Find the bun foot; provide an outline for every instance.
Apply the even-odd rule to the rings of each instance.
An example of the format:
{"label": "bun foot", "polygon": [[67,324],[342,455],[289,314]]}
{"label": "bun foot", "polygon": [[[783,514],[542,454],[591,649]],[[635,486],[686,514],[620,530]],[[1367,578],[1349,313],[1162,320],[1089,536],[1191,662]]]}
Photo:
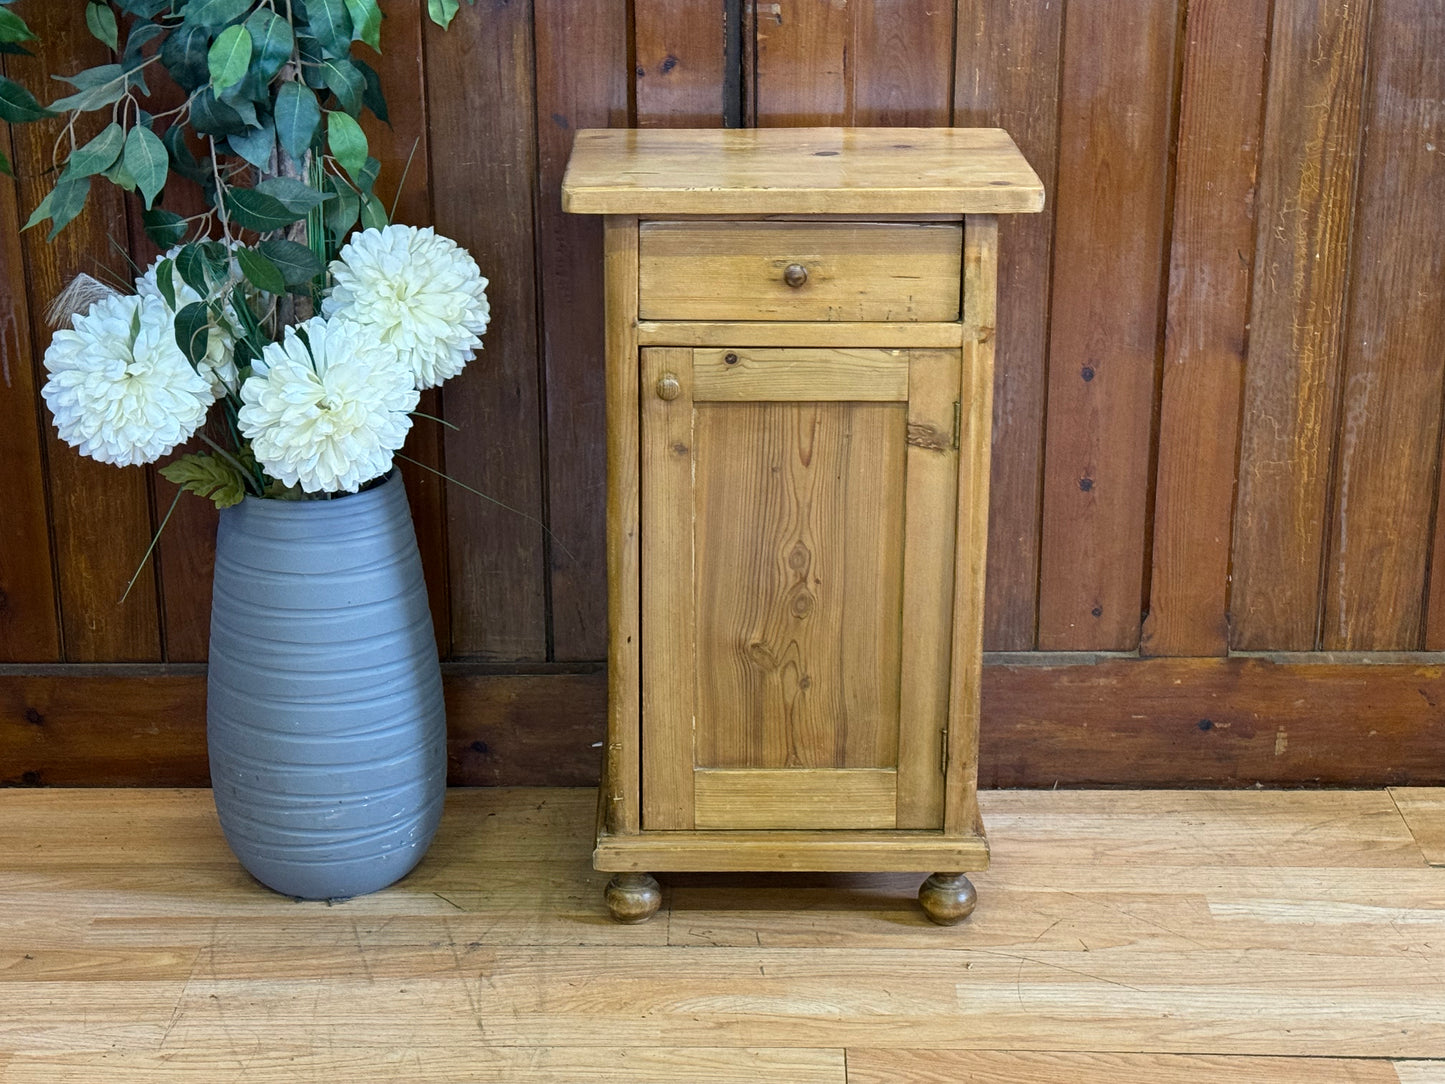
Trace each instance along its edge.
{"label": "bun foot", "polygon": [[615,874],[605,889],[604,897],[612,917],[620,923],[633,924],[645,922],[658,911],[661,901],[660,887],[656,879],[647,873],[627,872]]}
{"label": "bun foot", "polygon": [[938,925],[955,925],[967,918],[974,910],[977,900],[976,889],[963,873],[934,873],[925,880],[919,891],[919,901],[927,917]]}

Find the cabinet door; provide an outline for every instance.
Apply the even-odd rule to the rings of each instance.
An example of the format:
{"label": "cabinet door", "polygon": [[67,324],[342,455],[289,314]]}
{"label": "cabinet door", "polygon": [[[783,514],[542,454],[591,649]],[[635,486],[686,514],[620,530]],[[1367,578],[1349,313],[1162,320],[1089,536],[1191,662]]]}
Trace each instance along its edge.
{"label": "cabinet door", "polygon": [[957,495],[960,356],[957,350],[859,350],[654,348],[641,351],[642,811],[644,829],[940,829],[943,803],[941,751],[948,704]]}

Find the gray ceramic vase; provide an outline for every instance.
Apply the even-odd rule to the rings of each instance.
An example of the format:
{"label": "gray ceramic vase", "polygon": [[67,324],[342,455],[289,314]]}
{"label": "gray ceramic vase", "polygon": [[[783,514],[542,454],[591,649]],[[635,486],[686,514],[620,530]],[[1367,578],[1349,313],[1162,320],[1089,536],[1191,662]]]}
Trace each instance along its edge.
{"label": "gray ceramic vase", "polygon": [[309,899],[343,898],[376,891],[406,875],[421,859],[439,823],[446,788],[446,735],[439,663],[420,559],[402,478],[395,471],[377,488],[329,501],[246,500],[220,513],[213,592],[207,710],[210,768],[217,811],[228,843],[249,873],[279,893]]}

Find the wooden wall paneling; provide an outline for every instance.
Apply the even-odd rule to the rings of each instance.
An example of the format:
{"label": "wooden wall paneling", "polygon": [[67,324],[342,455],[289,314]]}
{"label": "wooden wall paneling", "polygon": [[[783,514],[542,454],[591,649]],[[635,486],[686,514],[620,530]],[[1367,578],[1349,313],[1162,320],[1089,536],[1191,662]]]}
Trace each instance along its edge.
{"label": "wooden wall paneling", "polygon": [[1235,516],[1230,621],[1231,648],[1255,650],[1310,650],[1316,646],[1327,499],[1337,413],[1348,253],[1360,128],[1369,2],[1338,3],[1333,0],[1302,0],[1275,6],[1258,194],[1257,235]]}
{"label": "wooden wall paneling", "polygon": [[949,124],[952,79],[953,6],[914,0],[786,0],[780,3],[752,3],[752,24],[756,32],[755,51],[756,123],[761,126],[826,126],[830,125],[937,126]]}
{"label": "wooden wall paneling", "polygon": [[1240,409],[1248,334],[1250,283],[1255,239],[1254,200],[1260,144],[1261,112],[1269,35],[1270,0],[1198,0],[1188,7],[1173,208],[1167,318],[1156,471],[1150,604],[1140,647],[1146,654],[1184,656],[1224,655],[1227,651],[1228,580]]}
{"label": "wooden wall paneling", "polygon": [[[378,70],[386,95],[390,124],[383,124],[366,111],[361,119],[372,153],[382,164],[375,191],[396,222],[420,227],[433,224],[431,150],[427,110],[427,91],[423,25],[425,4],[420,0],[396,0],[385,5],[379,58],[363,46],[353,46]],[[420,550],[439,651],[446,657],[451,647],[451,599],[448,575],[446,484],[434,471],[445,472],[445,430],[435,422],[417,417],[403,452],[427,467],[400,462]],[[443,390],[424,390],[416,411],[435,417],[445,417]],[[485,371],[491,362],[485,346],[472,363]],[[498,268],[482,265],[483,274],[492,279],[500,277]],[[460,500],[475,499],[463,492],[457,493]]]}
{"label": "wooden wall paneling", "polygon": [[638,127],[719,127],[724,124],[726,76],[725,0],[633,0],[635,110]]}
{"label": "wooden wall paneling", "polygon": [[1370,38],[1369,86],[1360,163],[1342,387],[1343,402],[1325,589],[1322,639],[1325,650],[1408,650],[1420,647],[1438,465],[1434,453],[1440,444],[1442,377],[1445,372],[1445,95],[1445,8],[1429,0],[1375,0]]}
{"label": "wooden wall paneling", "polygon": [[605,494],[604,347],[601,222],[597,216],[563,214],[559,188],[576,129],[628,126],[628,105],[626,0],[595,0],[581,5],[567,0],[536,0],[537,116],[539,158],[538,253],[543,362],[546,378],[548,518],[556,538],[550,546],[550,594],[553,657],[560,660],[600,659],[606,655],[606,583],[603,535]]}
{"label": "wooden wall paneling", "polygon": [[429,24],[424,36],[431,143],[446,150],[432,155],[431,173],[435,227],[470,250],[488,278],[492,317],[482,353],[444,391],[449,420],[461,428],[445,435],[445,459],[449,475],[489,496],[492,501],[453,487],[447,501],[452,650],[457,656],[541,660],[547,654],[541,448],[534,249],[536,154],[531,2],[486,1],[463,7],[446,33]]}
{"label": "wooden wall paneling", "polygon": [[[19,230],[23,220],[17,198],[18,184],[0,178],[0,383],[0,460],[6,472],[5,513],[0,519],[0,660],[7,662],[53,662],[61,660],[60,626],[52,560],[39,401],[39,385],[34,361],[27,278]],[[13,162],[9,130],[0,130],[0,150]]]}
{"label": "wooden wall paneling", "polygon": [[1441,444],[1437,461],[1441,465],[1438,471],[1431,561],[1426,598],[1424,648],[1428,651],[1445,651],[1445,517],[1441,516],[1440,509],[1445,506],[1445,431],[1442,431]]}
{"label": "wooden wall paneling", "polygon": [[[980,782],[981,787],[1126,786],[1134,787],[1292,785],[1371,786],[1445,786],[1438,704],[1445,701],[1445,668],[1436,660],[1387,655],[1377,661],[1305,655],[1191,659],[1003,654],[983,659]],[[205,675],[203,666],[7,667],[0,675],[0,784],[207,786],[204,732]],[[594,785],[597,780],[607,701],[605,672],[490,673],[471,664],[443,664],[449,728],[449,782],[453,785]]]}
{"label": "wooden wall paneling", "polygon": [[[65,658],[70,661],[151,661],[162,657],[155,567],[144,568],[124,605],[117,604],[152,535],[151,502],[145,469],[115,467],[85,458],[58,439],[42,406],[47,438],[46,460]],[[86,211],[49,244],[45,241],[48,223],[21,235],[33,345],[38,359],[49,344],[50,334],[43,315],[48,304],[76,272],[125,282],[130,271],[116,250],[127,245],[124,204],[117,189],[98,183],[93,187]],[[44,102],[56,98],[58,84],[46,77],[48,72],[72,72],[109,61],[105,47],[77,29],[69,7],[48,4],[25,13],[40,41],[28,43],[36,57],[7,56],[6,72]],[[47,171],[61,119],[16,126],[11,133],[20,175],[20,208],[24,217],[39,203],[54,181]],[[93,115],[76,127],[78,143],[93,137],[105,120]]]}
{"label": "wooden wall paneling", "polygon": [[1051,650],[1133,650],[1139,643],[1146,550],[1146,519],[1163,282],[1178,9],[1174,0],[1150,0],[1133,6],[1126,21],[1112,5],[1094,2],[1071,3],[1064,24],[1053,289],[1043,507],[1038,647]]}
{"label": "wooden wall paneling", "polygon": [[1046,204],[1042,214],[999,216],[999,288],[991,472],[991,498],[984,639],[987,650],[1029,650],[1035,646],[1036,629],[1052,246],[1057,192],[1058,100],[1063,3],[1040,4],[1027,0],[958,0],[952,124],[963,127],[998,126],[1008,131],[1045,184]]}

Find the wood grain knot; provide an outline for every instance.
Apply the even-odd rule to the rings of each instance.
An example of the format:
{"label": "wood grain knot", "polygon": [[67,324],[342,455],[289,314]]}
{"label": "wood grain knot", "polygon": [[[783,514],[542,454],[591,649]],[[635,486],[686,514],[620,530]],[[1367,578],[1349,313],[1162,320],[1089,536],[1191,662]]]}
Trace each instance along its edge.
{"label": "wood grain knot", "polygon": [[942,433],[933,426],[923,423],[908,423],[906,441],[908,445],[935,451],[947,451],[951,445],[951,437]]}

